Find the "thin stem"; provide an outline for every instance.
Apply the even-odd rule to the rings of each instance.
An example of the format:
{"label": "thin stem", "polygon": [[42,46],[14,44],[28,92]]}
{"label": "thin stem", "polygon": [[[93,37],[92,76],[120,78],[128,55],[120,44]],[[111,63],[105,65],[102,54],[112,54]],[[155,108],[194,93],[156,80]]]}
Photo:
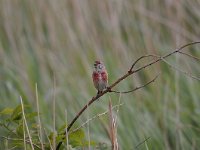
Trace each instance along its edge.
{"label": "thin stem", "polygon": [[9,126],[3,123],[0,123],[0,126],[2,126],[8,130],[10,132],[16,135],[18,135],[13,131],[15,130],[13,130],[8,127]]}
{"label": "thin stem", "polygon": [[189,57],[198,61],[200,61],[200,59],[199,58],[194,56],[190,54],[188,54],[184,52],[180,52],[182,51],[178,52],[183,55],[185,55]]}
{"label": "thin stem", "polygon": [[44,132],[48,140],[49,144],[51,150],[53,150],[53,148],[50,140],[48,135],[47,134],[46,129],[44,127]]}
{"label": "thin stem", "polygon": [[140,143],[135,147],[136,149],[140,147],[138,146],[140,146],[146,142],[151,138],[149,137],[147,138],[143,141]]}
{"label": "thin stem", "polygon": [[[34,150],[34,148],[32,140],[28,127],[25,115],[24,111],[24,107],[21,95],[20,98],[22,110],[22,113],[24,122],[28,135],[30,143],[32,150]],[[24,130],[24,132],[25,132],[25,131]]]}
{"label": "thin stem", "polygon": [[37,113],[38,122],[39,126],[39,130],[38,135],[39,139],[42,149],[43,150],[44,150],[44,147],[42,141],[43,143],[42,134],[42,127],[40,117],[39,103],[38,96],[38,90],[37,83],[35,84],[35,88],[36,94],[35,92],[36,96],[36,99]]}
{"label": "thin stem", "polygon": [[176,71],[180,72],[185,75],[193,79],[200,81],[200,78],[197,77],[190,74],[191,73],[186,72],[171,64],[169,62],[162,58],[163,62],[164,62],[169,66]]}
{"label": "thin stem", "polygon": [[56,109],[55,104],[56,106],[55,101],[55,89],[56,83],[55,78],[55,74],[53,74],[53,149],[55,150],[56,146],[56,124],[55,113]]}
{"label": "thin stem", "polygon": [[[68,134],[65,134],[66,138],[66,140],[67,150],[69,150],[69,143],[68,132],[65,132]],[[65,111],[66,116],[65,114],[66,118],[65,116],[66,120],[66,125],[68,122],[68,117],[67,108]],[[65,129],[66,131],[66,128]]]}
{"label": "thin stem", "polygon": [[151,57],[157,57],[154,55],[149,54],[151,55],[146,55],[142,56],[139,58],[134,62],[129,70],[129,72],[133,71],[134,66],[141,60],[144,58]]}

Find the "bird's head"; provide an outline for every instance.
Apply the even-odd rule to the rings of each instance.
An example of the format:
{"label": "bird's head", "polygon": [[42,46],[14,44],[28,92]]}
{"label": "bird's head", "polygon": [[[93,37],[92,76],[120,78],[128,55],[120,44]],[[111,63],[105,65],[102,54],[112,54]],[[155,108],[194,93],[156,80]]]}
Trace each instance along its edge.
{"label": "bird's head", "polygon": [[105,66],[104,65],[101,61],[97,60],[96,62],[95,60],[94,67],[94,71],[101,72],[105,70]]}

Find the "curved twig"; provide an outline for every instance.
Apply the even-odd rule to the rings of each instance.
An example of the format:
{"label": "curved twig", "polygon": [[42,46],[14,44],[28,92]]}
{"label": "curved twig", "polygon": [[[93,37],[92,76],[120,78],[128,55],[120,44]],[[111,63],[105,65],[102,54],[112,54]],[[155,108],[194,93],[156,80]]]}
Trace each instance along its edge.
{"label": "curved twig", "polygon": [[157,75],[151,80],[143,85],[140,86],[128,91],[119,91],[111,90],[110,92],[116,93],[125,94],[133,92],[142,88],[146,86],[155,81],[160,74]]}
{"label": "curved twig", "polygon": [[131,72],[136,64],[141,60],[144,58],[151,57],[156,57],[158,56],[154,55],[149,54],[151,55],[146,55],[142,56],[139,58],[134,62],[129,70],[129,72]]}

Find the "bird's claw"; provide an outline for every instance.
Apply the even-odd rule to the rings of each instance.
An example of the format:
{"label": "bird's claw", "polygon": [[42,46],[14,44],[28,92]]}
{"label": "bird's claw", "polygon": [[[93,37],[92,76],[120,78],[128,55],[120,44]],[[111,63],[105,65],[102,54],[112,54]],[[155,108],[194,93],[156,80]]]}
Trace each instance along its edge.
{"label": "bird's claw", "polygon": [[110,92],[111,92],[111,88],[109,87],[107,87],[107,91]]}

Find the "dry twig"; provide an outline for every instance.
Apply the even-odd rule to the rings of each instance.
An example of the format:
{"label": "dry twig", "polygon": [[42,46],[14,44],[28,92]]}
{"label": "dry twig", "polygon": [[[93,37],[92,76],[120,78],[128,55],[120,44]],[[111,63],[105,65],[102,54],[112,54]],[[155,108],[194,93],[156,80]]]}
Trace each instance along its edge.
{"label": "dry twig", "polygon": [[164,62],[173,69],[180,72],[185,75],[193,79],[200,81],[200,78],[197,77],[192,75],[189,73],[180,69],[177,67],[169,63],[169,62],[162,58],[163,62]]}
{"label": "dry twig", "polygon": [[112,150],[119,150],[119,147],[117,137],[117,130],[116,119],[113,115],[112,110],[112,104],[110,99],[109,104],[109,123],[110,121],[109,128],[109,133],[110,139],[112,146]]}
{"label": "dry twig", "polygon": [[118,93],[121,94],[125,94],[133,92],[142,88],[150,84],[155,81],[160,74],[159,74],[156,76],[151,80],[143,85],[140,86],[128,91],[119,91],[111,90],[110,92]]}
{"label": "dry twig", "polygon": [[200,61],[200,59],[199,58],[194,56],[190,54],[188,54],[184,52],[182,52],[180,51],[179,53],[187,56],[198,61]]}
{"label": "dry twig", "polygon": [[[98,114],[89,119],[77,128],[71,131],[70,133],[71,133],[75,132],[83,127],[91,121],[95,119],[103,116],[107,114],[109,111],[105,111],[105,112]],[[124,104],[122,103],[123,104],[116,105],[112,107],[112,110],[116,108],[117,107],[118,108]]]}
{"label": "dry twig", "polygon": [[[25,115],[24,108],[24,106],[21,95],[20,98],[20,99],[22,111],[23,120],[27,131],[30,143],[32,150],[34,150],[34,148],[31,135],[30,134],[30,130],[29,132],[28,126]],[[24,131],[24,136],[25,134],[25,129]],[[25,139],[25,136],[24,137]],[[25,141],[24,140],[24,142],[25,142]]]}

